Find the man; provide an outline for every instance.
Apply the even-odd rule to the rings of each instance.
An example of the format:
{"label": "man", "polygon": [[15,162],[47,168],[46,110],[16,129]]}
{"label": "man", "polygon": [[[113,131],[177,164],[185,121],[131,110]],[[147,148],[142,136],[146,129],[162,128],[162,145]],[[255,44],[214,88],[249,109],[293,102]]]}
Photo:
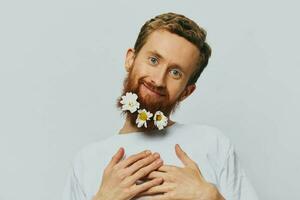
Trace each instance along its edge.
{"label": "man", "polygon": [[186,125],[171,120],[170,116],[175,110],[179,103],[192,94],[196,88],[195,83],[206,66],[212,51],[206,41],[206,32],[194,22],[182,15],[174,13],[168,13],[159,15],[145,23],[142,27],[133,49],[128,49],[126,56],[125,65],[128,75],[124,82],[124,87],[122,97],[118,98],[117,105],[126,116],[126,120],[119,133],[112,136],[105,140],[91,144],[82,150],[76,157],[65,188],[64,200],[82,200],[86,199],[101,200],[124,200],[135,199],[170,200],[174,199],[181,200],[220,200],[224,199],[231,200],[239,199],[244,200],[257,200],[256,195],[242,168],[232,145],[229,141],[218,129],[203,125]]}

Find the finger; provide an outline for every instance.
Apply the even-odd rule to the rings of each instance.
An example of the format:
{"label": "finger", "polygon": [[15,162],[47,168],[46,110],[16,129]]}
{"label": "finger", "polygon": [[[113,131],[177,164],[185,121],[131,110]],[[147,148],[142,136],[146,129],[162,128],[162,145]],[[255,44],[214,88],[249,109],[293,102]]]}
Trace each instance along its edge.
{"label": "finger", "polygon": [[122,147],[120,147],[116,153],[115,153],[111,159],[111,160],[108,165],[108,168],[110,168],[117,164],[123,157],[125,152],[124,148]]}
{"label": "finger", "polygon": [[135,162],[148,156],[151,155],[151,151],[147,150],[146,150],[144,151],[143,151],[137,154],[135,154],[131,156],[126,159],[125,159],[118,163],[118,168],[121,168],[122,169],[127,167]]}
{"label": "finger", "polygon": [[169,192],[173,190],[174,190],[175,186],[174,184],[168,183],[169,184],[164,183],[163,184],[155,186],[154,186],[143,192],[136,196],[139,196],[137,197],[148,195],[155,195]]}
{"label": "finger", "polygon": [[185,166],[190,166],[194,165],[194,164],[193,160],[189,158],[189,157],[181,148],[177,143],[175,146],[175,151],[177,156],[182,162]]}
{"label": "finger", "polygon": [[158,159],[161,156],[157,153],[155,153],[151,155],[136,162],[130,166],[125,169],[125,174],[128,176],[132,175],[134,173],[140,169],[141,168],[147,165],[148,165]]}
{"label": "finger", "polygon": [[164,181],[170,181],[168,177],[168,174],[164,172],[154,171],[152,172],[150,172],[147,176],[146,178],[149,179],[159,178],[163,178]]}
{"label": "finger", "polygon": [[151,172],[155,170],[163,164],[163,161],[161,159],[157,159],[157,160],[149,165],[146,166],[140,169],[136,172],[133,175],[129,176],[124,180],[125,184],[131,185],[138,181],[140,179],[146,176]]}
{"label": "finger", "polygon": [[178,156],[183,163],[187,166],[191,167],[193,169],[197,170],[202,178],[202,174],[199,167],[198,167],[197,163],[192,160],[182,149],[177,143],[175,147],[175,148],[177,156]]}
{"label": "finger", "polygon": [[134,185],[133,188],[133,193],[136,195],[143,192],[144,191],[148,190],[148,189],[161,184],[163,180],[162,178],[158,178],[151,180],[138,185]]}
{"label": "finger", "polygon": [[179,169],[182,169],[182,167],[175,166],[171,165],[163,165],[157,169],[157,171],[164,172],[170,172],[175,171]]}

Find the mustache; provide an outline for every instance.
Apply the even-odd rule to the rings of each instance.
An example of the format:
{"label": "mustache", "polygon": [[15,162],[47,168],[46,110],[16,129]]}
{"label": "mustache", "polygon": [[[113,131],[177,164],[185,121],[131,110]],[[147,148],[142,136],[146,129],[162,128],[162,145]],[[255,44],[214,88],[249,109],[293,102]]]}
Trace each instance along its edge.
{"label": "mustache", "polygon": [[151,83],[149,83],[142,79],[144,78],[142,76],[138,81],[138,83],[139,85],[144,84],[146,87],[159,94],[162,96],[167,96],[167,92],[165,87],[160,86],[156,86]]}

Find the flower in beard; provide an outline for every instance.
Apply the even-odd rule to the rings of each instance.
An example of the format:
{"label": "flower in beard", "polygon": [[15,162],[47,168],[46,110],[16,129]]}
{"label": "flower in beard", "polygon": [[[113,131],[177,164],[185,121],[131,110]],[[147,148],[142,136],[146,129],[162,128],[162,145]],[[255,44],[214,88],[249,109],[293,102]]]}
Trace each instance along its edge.
{"label": "flower in beard", "polygon": [[132,113],[136,111],[139,107],[140,105],[138,101],[137,103],[137,100],[138,96],[134,93],[130,92],[126,92],[126,93],[127,94],[122,96],[122,100],[119,102],[124,105],[122,105],[122,110],[125,111],[127,110],[131,112]]}
{"label": "flower in beard", "polygon": [[154,116],[154,125],[157,126],[158,129],[161,130],[166,126],[167,126],[168,120],[168,118],[162,113],[164,112],[158,111],[157,110]]}
{"label": "flower in beard", "polygon": [[147,129],[147,121],[151,119],[150,118],[154,115],[152,113],[147,111],[146,109],[141,109],[143,110],[138,110],[138,115],[136,119],[136,123],[138,128],[142,127],[144,125]]}

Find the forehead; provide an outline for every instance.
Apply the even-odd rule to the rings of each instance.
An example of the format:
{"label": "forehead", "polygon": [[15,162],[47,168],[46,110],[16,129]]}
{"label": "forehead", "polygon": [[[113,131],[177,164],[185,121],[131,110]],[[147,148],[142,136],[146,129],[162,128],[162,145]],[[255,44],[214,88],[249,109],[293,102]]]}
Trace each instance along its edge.
{"label": "forehead", "polygon": [[167,62],[181,66],[183,68],[192,70],[196,63],[198,59],[199,55],[199,51],[197,47],[192,43],[184,38],[176,34],[169,32],[165,30],[156,30],[148,36],[147,40],[141,50],[144,53],[155,52],[159,53],[163,58]]}

